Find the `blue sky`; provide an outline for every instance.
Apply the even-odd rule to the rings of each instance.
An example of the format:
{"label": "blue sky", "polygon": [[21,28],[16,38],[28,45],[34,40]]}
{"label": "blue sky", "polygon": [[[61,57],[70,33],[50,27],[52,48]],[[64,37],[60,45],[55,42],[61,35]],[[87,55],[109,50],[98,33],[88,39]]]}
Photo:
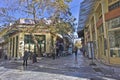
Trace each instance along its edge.
{"label": "blue sky", "polygon": [[[72,0],[72,2],[70,4],[70,8],[73,16],[77,19],[76,22],[77,24],[78,22],[79,13],[80,3],[84,0]],[[0,1],[1,2],[0,6],[4,5],[4,1]],[[77,27],[77,26],[76,25],[76,27]]]}
{"label": "blue sky", "polygon": [[[80,7],[80,3],[84,0],[72,0],[71,4],[70,5],[71,11],[73,16],[77,19],[76,22],[78,24],[79,13]],[[76,25],[76,27],[77,27],[77,26]]]}

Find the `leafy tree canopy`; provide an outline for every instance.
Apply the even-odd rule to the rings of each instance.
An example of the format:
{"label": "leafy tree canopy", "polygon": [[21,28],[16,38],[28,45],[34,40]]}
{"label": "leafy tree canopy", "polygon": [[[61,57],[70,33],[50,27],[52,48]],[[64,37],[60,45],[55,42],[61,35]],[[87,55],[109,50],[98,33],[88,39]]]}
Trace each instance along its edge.
{"label": "leafy tree canopy", "polygon": [[[36,21],[45,18],[52,20],[52,24],[48,26],[54,26],[55,28],[59,28],[58,32],[59,31],[64,32],[70,31],[71,26],[75,25],[74,24],[74,20],[76,19],[73,18],[69,8],[69,3],[73,0],[4,0],[2,1],[1,1],[0,12],[0,24],[3,24],[13,22],[19,19],[19,18],[23,18],[32,19],[36,22],[34,23],[37,24]],[[69,29],[68,27],[69,25]],[[60,27],[61,26],[63,27]],[[64,29],[66,30],[63,30]]]}

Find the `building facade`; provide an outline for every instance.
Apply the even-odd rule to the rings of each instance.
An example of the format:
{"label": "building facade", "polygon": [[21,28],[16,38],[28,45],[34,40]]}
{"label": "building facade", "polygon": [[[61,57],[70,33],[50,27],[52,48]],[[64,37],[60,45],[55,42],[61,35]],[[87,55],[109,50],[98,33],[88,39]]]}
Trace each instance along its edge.
{"label": "building facade", "polygon": [[2,57],[6,55],[4,54],[7,54],[8,47],[6,42],[5,41],[4,36],[9,28],[7,27],[1,27],[0,30],[0,58],[4,58]]}
{"label": "building facade", "polygon": [[95,58],[107,64],[113,65],[117,64],[115,65],[120,65],[120,35],[119,37],[120,33],[120,13],[119,15],[120,9],[120,1],[118,0],[96,0],[94,3],[88,18],[87,17],[87,22],[85,24],[84,32],[85,42],[86,46],[89,42],[92,42],[94,45],[94,52]]}
{"label": "building facade", "polygon": [[[1,30],[0,35],[0,58],[2,54],[4,58],[5,55],[9,56],[8,57],[8,59],[18,59],[22,58],[25,50],[26,50],[31,53],[33,54],[35,53],[39,56],[49,55],[50,56],[53,54],[51,53],[55,53],[56,42],[60,42],[63,43],[64,47],[64,50],[67,51],[69,50],[69,45],[73,44],[72,43],[72,39],[69,34],[68,36],[67,33],[65,37],[65,35],[58,34],[60,33],[55,33],[50,31],[51,29],[50,27],[43,25],[45,26],[39,26],[41,25],[35,26],[34,21],[33,21],[30,19],[19,19],[16,23],[9,25],[6,29],[5,27]],[[43,22],[41,23],[45,24],[46,21],[42,20]],[[52,29],[53,31],[53,28]],[[5,40],[2,40],[3,39]]]}
{"label": "building facade", "polygon": [[82,38],[83,36],[84,38],[84,31],[83,30],[85,26],[85,24],[91,11],[91,9],[93,5],[94,1],[88,0],[84,0],[84,1],[80,3],[79,17],[78,24],[77,33],[78,31],[78,36]]}
{"label": "building facade", "polygon": [[[2,36],[4,36],[5,44],[4,43],[3,47],[6,47],[6,52],[2,54],[6,54],[7,55],[9,59],[18,59],[22,58],[25,50],[32,52],[30,53],[35,53],[39,55],[41,54],[39,53],[44,54],[44,53],[48,54],[51,54],[53,51],[55,44],[54,46],[57,37],[59,36],[52,34],[51,34],[48,28],[42,26],[37,28],[38,27],[34,28],[36,27],[32,24],[28,24],[28,22],[26,25],[25,21],[24,23],[25,19],[21,19],[17,22],[19,22],[16,26],[16,24],[11,25],[9,28],[5,28],[5,31],[6,31],[4,35]],[[4,31],[1,31],[1,36],[2,34],[3,32],[4,34]]]}

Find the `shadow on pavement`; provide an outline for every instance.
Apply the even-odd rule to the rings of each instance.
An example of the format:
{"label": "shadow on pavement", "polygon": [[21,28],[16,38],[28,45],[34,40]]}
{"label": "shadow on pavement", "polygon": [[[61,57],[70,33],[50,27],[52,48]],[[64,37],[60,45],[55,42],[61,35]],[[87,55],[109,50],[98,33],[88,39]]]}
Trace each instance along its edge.
{"label": "shadow on pavement", "polygon": [[[62,68],[56,67],[54,66],[59,64],[58,62],[57,64],[57,60],[52,60],[51,62],[51,66],[49,63],[50,66],[43,66],[40,64],[45,63],[41,61],[33,64],[31,63],[28,64],[28,66],[22,66],[22,61],[15,61],[7,63],[0,65],[2,66],[9,69],[14,69],[24,71],[22,72],[26,71],[41,72],[53,74],[59,74],[67,76],[70,76],[82,78],[86,78],[90,80],[108,80],[106,79],[101,75],[96,74],[96,73],[90,66],[82,67],[78,68],[80,67],[74,67],[66,66]],[[75,59],[77,62],[78,63],[77,59]],[[52,63],[52,62],[56,62],[56,63]],[[111,77],[106,77],[109,78]],[[50,60],[49,58],[48,60]],[[62,65],[61,63],[60,65]]]}

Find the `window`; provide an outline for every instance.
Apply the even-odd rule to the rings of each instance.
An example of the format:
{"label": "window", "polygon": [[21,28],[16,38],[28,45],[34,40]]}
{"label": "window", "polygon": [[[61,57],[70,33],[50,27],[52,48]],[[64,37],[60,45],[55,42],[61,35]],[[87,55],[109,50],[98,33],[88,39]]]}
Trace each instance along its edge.
{"label": "window", "polygon": [[[109,6],[109,11],[110,11],[119,7],[120,7],[120,1],[117,2]],[[109,0],[109,1],[110,1],[111,0]]]}
{"label": "window", "polygon": [[110,31],[109,33],[109,37],[110,47],[110,51],[111,57],[120,57],[120,30],[115,30],[117,31]]}
{"label": "window", "polygon": [[103,25],[101,25],[99,29],[99,34],[103,33],[104,32]]}
{"label": "window", "polygon": [[112,1],[113,0],[108,0],[109,5]]}
{"label": "window", "polygon": [[108,32],[109,30],[108,34],[110,47],[110,56],[113,57],[120,57],[120,17],[116,18],[113,19],[108,21],[107,23],[108,27]]}
{"label": "window", "polygon": [[33,39],[31,35],[25,35],[24,39],[25,43],[26,44],[30,43],[34,44],[34,43]]}
{"label": "window", "polygon": [[120,31],[118,29],[117,31],[113,31],[109,32],[109,38],[111,46],[110,44],[111,49],[112,48],[115,47],[119,47],[120,49]]}
{"label": "window", "polygon": [[107,24],[108,24],[108,28],[111,29],[120,27],[120,17],[113,19],[108,21]]}

